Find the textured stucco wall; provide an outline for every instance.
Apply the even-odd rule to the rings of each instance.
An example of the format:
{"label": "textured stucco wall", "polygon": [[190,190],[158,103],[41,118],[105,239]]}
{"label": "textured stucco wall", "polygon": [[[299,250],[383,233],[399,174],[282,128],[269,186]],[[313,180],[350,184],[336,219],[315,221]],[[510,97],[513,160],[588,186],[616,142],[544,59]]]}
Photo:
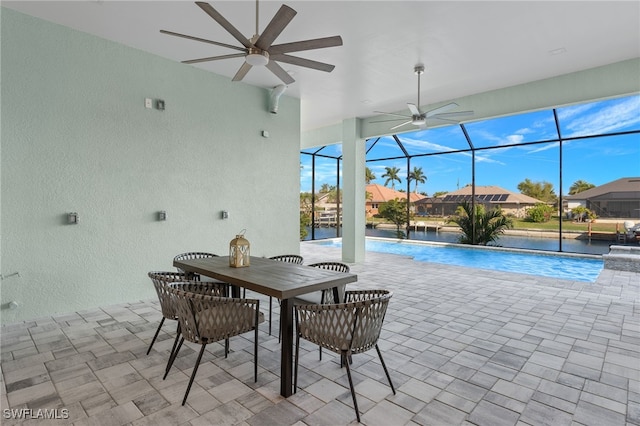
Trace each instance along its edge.
{"label": "textured stucco wall", "polygon": [[[172,256],[185,251],[199,250],[227,254],[229,241],[244,227],[255,256],[295,253],[299,251],[299,100],[282,96],[278,115],[268,113],[268,91],[247,85],[191,67],[8,10],[1,9],[1,230],[0,251],[3,276],[19,273],[1,281],[1,322],[7,323],[155,296],[147,271],[172,269]],[[167,110],[145,109],[144,98],[164,99]],[[66,225],[66,212],[78,211],[79,225]],[[168,221],[156,221],[156,211],[167,210]],[[220,210],[229,210],[229,220],[220,219]],[[18,309],[8,309],[11,301],[19,302]],[[269,140],[261,136],[262,129],[270,132]]]}

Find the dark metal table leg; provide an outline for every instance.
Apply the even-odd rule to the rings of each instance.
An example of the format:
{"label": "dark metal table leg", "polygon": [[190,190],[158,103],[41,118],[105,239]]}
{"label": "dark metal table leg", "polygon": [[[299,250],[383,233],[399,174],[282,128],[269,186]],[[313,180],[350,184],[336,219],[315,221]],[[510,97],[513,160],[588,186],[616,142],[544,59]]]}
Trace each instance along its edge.
{"label": "dark metal table leg", "polygon": [[293,299],[283,299],[281,302],[281,310],[280,319],[282,331],[281,346],[281,395],[285,397],[291,396],[293,393],[292,372],[293,366]]}
{"label": "dark metal table leg", "polygon": [[231,293],[233,298],[240,298],[240,287],[239,287],[235,285],[231,285]]}

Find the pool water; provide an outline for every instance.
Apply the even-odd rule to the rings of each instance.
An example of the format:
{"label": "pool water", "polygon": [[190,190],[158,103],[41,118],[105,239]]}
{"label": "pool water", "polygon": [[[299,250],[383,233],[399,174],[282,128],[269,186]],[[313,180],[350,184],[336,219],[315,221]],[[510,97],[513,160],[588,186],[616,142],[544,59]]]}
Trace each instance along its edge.
{"label": "pool water", "polygon": [[[603,260],[590,256],[571,256],[551,253],[544,254],[480,247],[462,247],[458,245],[450,245],[408,242],[393,240],[381,240],[367,238],[365,247],[367,251],[382,252],[410,256],[417,261],[438,263],[479,268],[481,269],[520,273],[585,282],[595,282],[603,267]],[[318,244],[341,247],[341,239],[319,241]]]}

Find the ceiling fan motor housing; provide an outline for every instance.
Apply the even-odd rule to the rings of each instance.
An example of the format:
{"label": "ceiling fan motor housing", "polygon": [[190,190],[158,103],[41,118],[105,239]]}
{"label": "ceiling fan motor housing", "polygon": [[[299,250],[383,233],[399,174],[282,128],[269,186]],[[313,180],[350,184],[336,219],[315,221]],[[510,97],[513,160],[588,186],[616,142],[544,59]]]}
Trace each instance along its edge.
{"label": "ceiling fan motor housing", "polygon": [[249,47],[247,55],[245,58],[246,62],[253,66],[264,66],[268,64],[269,60],[269,54],[267,51],[254,47]]}
{"label": "ceiling fan motor housing", "polygon": [[422,115],[413,115],[412,118],[411,124],[416,125],[425,125],[426,123],[426,118],[425,114],[420,114]]}

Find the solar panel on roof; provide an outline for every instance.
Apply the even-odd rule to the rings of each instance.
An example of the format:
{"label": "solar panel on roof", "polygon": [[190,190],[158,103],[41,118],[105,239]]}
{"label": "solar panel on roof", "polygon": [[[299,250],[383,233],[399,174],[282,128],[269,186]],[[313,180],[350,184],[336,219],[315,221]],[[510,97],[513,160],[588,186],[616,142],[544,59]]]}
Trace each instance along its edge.
{"label": "solar panel on roof", "polygon": [[508,196],[508,194],[502,194],[498,200],[502,202],[507,200]]}
{"label": "solar panel on roof", "polygon": [[494,201],[498,201],[500,197],[500,194],[497,194],[493,195],[493,196],[491,200],[492,202]]}

